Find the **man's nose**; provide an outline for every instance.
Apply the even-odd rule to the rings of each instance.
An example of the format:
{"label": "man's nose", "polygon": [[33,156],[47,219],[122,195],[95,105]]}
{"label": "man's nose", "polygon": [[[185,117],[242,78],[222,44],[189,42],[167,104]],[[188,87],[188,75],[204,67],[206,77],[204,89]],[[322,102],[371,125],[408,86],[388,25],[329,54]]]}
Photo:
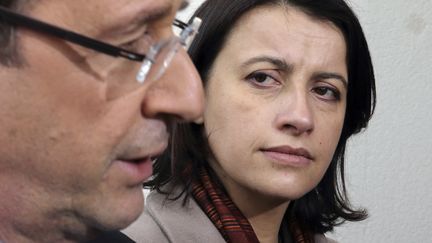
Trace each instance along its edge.
{"label": "man's nose", "polygon": [[143,99],[142,106],[142,112],[144,116],[151,117],[162,115],[166,115],[185,121],[190,121],[199,120],[202,115],[204,107],[204,93],[201,79],[189,56],[184,49],[181,48],[176,54],[163,76],[151,83]]}

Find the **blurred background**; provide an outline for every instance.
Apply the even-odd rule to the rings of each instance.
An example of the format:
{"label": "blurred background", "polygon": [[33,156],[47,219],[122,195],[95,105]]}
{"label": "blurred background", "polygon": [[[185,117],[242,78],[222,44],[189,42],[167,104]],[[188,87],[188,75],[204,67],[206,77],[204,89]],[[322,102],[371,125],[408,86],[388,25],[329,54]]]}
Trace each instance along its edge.
{"label": "blurred background", "polygon": [[[357,14],[367,37],[374,64],[377,89],[377,105],[375,113],[367,130],[361,134],[353,137],[349,143],[346,160],[347,186],[353,205],[367,207],[370,216],[367,220],[357,223],[347,223],[339,227],[329,236],[342,243],[385,242],[399,243],[422,242],[432,242],[432,13],[432,0],[418,0],[414,1],[398,0],[352,0],[348,2]],[[179,19],[187,21],[192,12],[204,1],[200,0],[191,0],[191,7],[179,14]]]}

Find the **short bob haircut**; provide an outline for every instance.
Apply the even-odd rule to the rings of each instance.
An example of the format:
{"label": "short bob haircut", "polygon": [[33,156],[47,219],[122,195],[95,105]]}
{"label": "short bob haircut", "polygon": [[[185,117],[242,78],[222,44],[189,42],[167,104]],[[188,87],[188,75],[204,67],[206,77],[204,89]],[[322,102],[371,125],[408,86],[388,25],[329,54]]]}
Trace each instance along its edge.
{"label": "short bob haircut", "polygon": [[[299,9],[308,15],[318,20],[331,22],[343,33],[347,48],[348,89],[346,113],[342,132],[334,155],[328,169],[317,187],[300,198],[291,202],[283,220],[295,218],[303,229],[316,233],[324,233],[333,230],[333,227],[341,224],[346,221],[359,221],[368,217],[365,209],[353,209],[348,200],[345,184],[344,171],[344,157],[347,140],[352,135],[358,133],[366,127],[374,111],[376,100],[375,81],[372,63],[366,40],[359,21],[356,16],[344,0],[208,0],[193,14],[203,19],[203,25],[190,50],[190,54],[205,84],[214,61],[224,44],[237,20],[244,14],[252,9],[262,6],[290,7]],[[161,187],[169,182],[171,186],[183,185],[184,189],[180,195],[167,195],[168,198],[175,200],[185,193],[190,197],[190,186],[192,181],[198,177],[197,170],[203,166],[208,166],[207,159],[210,153],[207,141],[203,134],[203,125],[191,124],[179,124],[173,130],[173,136],[168,150],[154,164],[154,178],[143,185],[148,188],[155,189],[161,193],[170,194],[172,187]]]}

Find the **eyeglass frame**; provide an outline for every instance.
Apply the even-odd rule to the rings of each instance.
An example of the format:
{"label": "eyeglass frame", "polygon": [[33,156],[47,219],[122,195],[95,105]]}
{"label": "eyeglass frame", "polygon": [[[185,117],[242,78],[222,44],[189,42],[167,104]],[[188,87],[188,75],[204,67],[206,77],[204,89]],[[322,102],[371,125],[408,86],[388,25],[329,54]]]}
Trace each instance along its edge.
{"label": "eyeglass frame", "polygon": [[[142,54],[124,49],[102,41],[72,31],[20,14],[12,11],[0,5],[0,20],[15,25],[23,27],[49,35],[78,45],[116,58],[119,57],[138,62],[143,62],[142,70],[144,67],[145,63],[154,63],[151,56],[149,60],[148,54]],[[180,36],[178,41],[184,46],[186,46],[186,40],[188,36],[191,36],[192,41],[201,24],[201,19],[195,18],[189,25],[177,19],[174,20],[173,25],[182,29]],[[153,44],[150,48],[151,49],[155,46],[167,41],[166,39]],[[138,74],[136,80],[140,83],[144,82],[145,77],[140,79]],[[146,67],[147,71],[152,67]],[[168,60],[168,65],[171,60]]]}

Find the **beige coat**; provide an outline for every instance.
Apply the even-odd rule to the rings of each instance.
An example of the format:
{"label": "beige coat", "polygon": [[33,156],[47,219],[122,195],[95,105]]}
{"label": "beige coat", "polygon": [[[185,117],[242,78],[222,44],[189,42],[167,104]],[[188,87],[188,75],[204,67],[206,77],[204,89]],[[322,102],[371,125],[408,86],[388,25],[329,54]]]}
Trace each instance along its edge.
{"label": "beige coat", "polygon": [[[182,206],[183,198],[173,201],[169,200],[165,200],[165,195],[156,192],[152,192],[147,196],[144,212],[137,221],[123,231],[129,237],[139,243],[164,243],[168,242],[177,243],[226,243],[214,225],[197,204],[193,198],[190,198],[185,206]],[[331,243],[336,242],[321,235],[315,235],[315,243]]]}

